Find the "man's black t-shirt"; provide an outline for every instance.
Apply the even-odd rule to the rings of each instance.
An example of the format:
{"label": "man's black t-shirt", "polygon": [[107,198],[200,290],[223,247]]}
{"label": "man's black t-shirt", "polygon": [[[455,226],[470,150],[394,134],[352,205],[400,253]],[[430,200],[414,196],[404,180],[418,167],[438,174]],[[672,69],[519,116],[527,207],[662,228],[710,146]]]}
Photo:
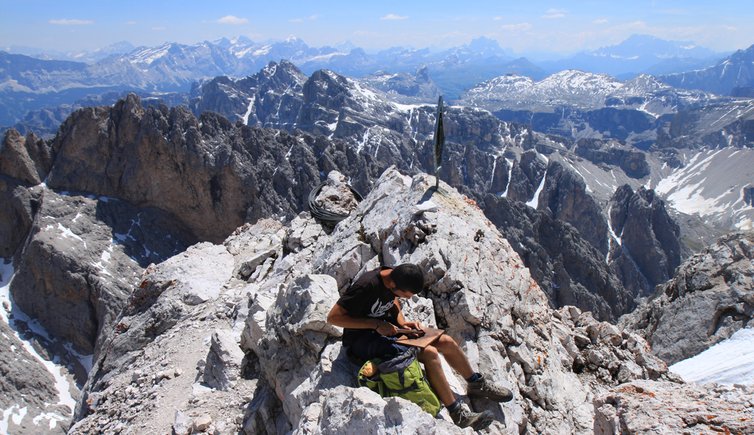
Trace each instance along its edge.
{"label": "man's black t-shirt", "polygon": [[[398,308],[395,304],[395,295],[385,287],[380,276],[380,270],[391,269],[385,267],[366,272],[353,283],[336,303],[344,308],[350,316],[357,318],[363,318],[367,317],[385,320],[396,324],[397,320]],[[343,339],[344,346],[348,346],[361,335],[365,333],[371,334],[373,330],[365,329],[354,329],[344,328]]]}

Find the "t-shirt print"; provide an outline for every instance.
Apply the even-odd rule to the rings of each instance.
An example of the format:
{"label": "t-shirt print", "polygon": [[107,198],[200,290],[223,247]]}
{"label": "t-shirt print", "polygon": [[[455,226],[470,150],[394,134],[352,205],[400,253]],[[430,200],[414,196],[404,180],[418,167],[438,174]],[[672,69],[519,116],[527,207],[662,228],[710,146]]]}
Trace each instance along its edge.
{"label": "t-shirt print", "polygon": [[383,316],[392,308],[394,304],[394,300],[387,301],[383,304],[380,303],[380,300],[376,300],[371,307],[371,311],[368,315],[369,317],[378,318]]}

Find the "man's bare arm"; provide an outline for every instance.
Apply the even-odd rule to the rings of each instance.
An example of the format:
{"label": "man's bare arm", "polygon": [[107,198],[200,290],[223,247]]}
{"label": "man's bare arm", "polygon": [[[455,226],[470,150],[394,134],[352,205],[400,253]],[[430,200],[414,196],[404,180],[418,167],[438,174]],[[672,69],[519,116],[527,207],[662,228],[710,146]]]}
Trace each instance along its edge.
{"label": "man's bare arm", "polygon": [[327,316],[327,322],[333,325],[345,328],[356,329],[373,329],[382,335],[386,335],[391,336],[397,334],[397,327],[383,320],[370,318],[357,318],[350,316],[346,310],[342,306],[335,304]]}

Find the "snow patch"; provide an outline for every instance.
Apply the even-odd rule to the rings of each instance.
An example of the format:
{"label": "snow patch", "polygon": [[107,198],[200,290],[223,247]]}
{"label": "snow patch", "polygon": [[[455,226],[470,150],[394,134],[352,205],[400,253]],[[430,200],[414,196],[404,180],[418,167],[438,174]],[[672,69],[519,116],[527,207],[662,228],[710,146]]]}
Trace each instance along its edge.
{"label": "snow patch", "polygon": [[513,166],[513,162],[514,163],[512,159],[507,159],[506,157],[506,161],[508,165],[509,170],[508,171],[508,177],[506,187],[504,191],[501,195],[501,197],[507,197],[509,189],[511,182]]}
{"label": "snow patch", "polygon": [[671,371],[679,375],[687,382],[703,383],[736,384],[754,385],[754,332],[754,328],[744,328],[733,334],[730,338],[715,345],[693,357],[677,363],[669,367]]}
{"label": "snow patch", "polygon": [[253,110],[256,100],[256,95],[253,95],[251,98],[249,103],[247,107],[247,111],[245,113],[242,117],[244,125],[248,125],[248,121],[251,114]]}
{"label": "snow patch", "polygon": [[[71,230],[60,223],[57,223],[57,227],[61,232],[63,237],[65,238],[69,238],[80,241],[84,244],[84,247],[86,247],[86,242],[79,236],[71,231]],[[52,228],[48,224],[47,228]]]}
{"label": "snow patch", "polygon": [[532,199],[526,203],[526,205],[535,209],[539,208],[538,207],[539,199],[540,194],[543,189],[544,188],[547,177],[547,173],[546,171]]}
{"label": "snow patch", "polygon": [[[8,428],[9,421],[12,420],[15,425],[20,425],[27,412],[27,407],[21,408],[19,404],[15,404],[10,407],[2,411],[2,419],[0,419],[0,434],[5,434],[9,433]],[[16,413],[14,409],[18,411]]]}
{"label": "snow patch", "polygon": [[[18,322],[24,322],[34,334],[52,342],[49,334],[39,322],[31,318],[17,308],[13,309],[13,302],[10,292],[10,286],[15,272],[12,262],[1,262],[0,267],[0,274],[3,278],[0,282],[0,307],[0,319],[8,325],[16,337],[22,344],[25,350],[42,364],[55,379],[55,387],[58,392],[59,399],[58,404],[68,407],[71,411],[70,416],[75,408],[76,403],[70,393],[71,386],[64,374],[62,367],[51,361],[44,359],[36,350],[30,341],[24,339],[19,332]],[[89,358],[88,368],[91,368],[91,355],[85,356],[76,353],[76,357]],[[13,312],[13,319],[8,315]],[[60,417],[63,421],[66,417]],[[7,311],[4,307],[8,307]]]}

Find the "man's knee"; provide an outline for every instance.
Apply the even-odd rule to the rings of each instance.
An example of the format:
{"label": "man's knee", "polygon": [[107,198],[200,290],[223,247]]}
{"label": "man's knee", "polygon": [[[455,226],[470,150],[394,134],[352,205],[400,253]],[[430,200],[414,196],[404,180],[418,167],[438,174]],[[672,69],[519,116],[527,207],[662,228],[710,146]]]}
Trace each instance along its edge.
{"label": "man's knee", "polygon": [[423,349],[419,355],[419,360],[422,362],[427,362],[434,361],[439,359],[439,352],[437,348],[433,346],[428,346]]}
{"label": "man's knee", "polygon": [[443,333],[435,343],[438,349],[442,351],[448,349],[456,348],[457,344],[453,338]]}

